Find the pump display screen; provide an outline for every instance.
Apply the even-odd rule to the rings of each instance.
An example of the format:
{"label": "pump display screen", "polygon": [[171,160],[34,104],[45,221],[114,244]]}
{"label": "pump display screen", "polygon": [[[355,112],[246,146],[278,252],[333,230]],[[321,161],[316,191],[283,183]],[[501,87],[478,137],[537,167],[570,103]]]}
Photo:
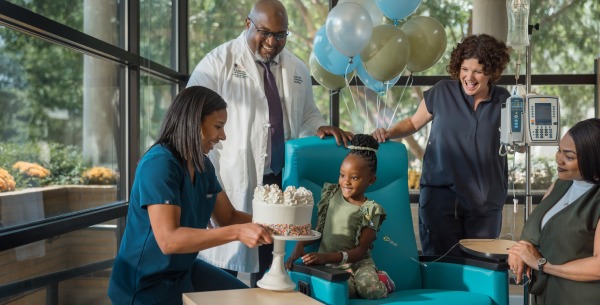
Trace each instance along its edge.
{"label": "pump display screen", "polygon": [[538,125],[551,125],[552,123],[551,108],[551,103],[536,103],[535,106],[535,124]]}

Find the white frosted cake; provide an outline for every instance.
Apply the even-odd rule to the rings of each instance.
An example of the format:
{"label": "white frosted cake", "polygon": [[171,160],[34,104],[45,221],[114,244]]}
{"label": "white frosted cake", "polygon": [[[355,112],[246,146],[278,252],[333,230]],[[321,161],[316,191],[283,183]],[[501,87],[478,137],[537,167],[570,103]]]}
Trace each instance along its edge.
{"label": "white frosted cake", "polygon": [[276,185],[260,185],[255,188],[253,203],[253,222],[263,225],[269,232],[275,235],[298,236],[312,235],[311,226],[311,220],[314,203],[312,193],[303,187],[297,189],[289,185],[284,192]]}

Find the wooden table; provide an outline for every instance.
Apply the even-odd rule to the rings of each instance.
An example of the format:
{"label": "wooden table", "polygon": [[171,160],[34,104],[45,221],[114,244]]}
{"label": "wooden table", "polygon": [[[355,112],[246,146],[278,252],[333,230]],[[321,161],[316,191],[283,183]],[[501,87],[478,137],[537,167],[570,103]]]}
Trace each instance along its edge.
{"label": "wooden table", "polygon": [[459,241],[461,249],[467,253],[477,256],[485,258],[498,259],[507,259],[508,255],[508,248],[512,247],[516,243],[515,241],[499,239],[463,239]]}
{"label": "wooden table", "polygon": [[297,304],[316,305],[323,304],[297,291],[275,291],[259,288],[253,288],[249,289],[227,290],[206,292],[186,293],[183,294],[183,304],[186,305],[268,305]]}

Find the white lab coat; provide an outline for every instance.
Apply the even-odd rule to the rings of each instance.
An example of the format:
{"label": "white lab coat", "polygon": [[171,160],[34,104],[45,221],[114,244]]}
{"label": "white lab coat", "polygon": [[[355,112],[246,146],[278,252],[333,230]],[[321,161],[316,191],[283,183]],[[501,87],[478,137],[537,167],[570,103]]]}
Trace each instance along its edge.
{"label": "white lab coat", "polygon": [[[204,57],[193,71],[187,86],[200,85],[212,89],[221,95],[227,103],[228,120],[225,126],[226,140],[219,143],[208,155],[215,167],[219,181],[235,208],[252,214],[252,198],[255,187],[262,182],[267,155],[268,139],[269,115],[267,99],[264,93],[262,73],[258,69],[251,52],[247,44],[245,30],[239,37],[216,48]],[[285,132],[292,139],[316,134],[317,128],[327,124],[314,103],[310,74],[305,64],[289,51],[283,49],[279,56],[283,86],[282,99],[290,128]],[[199,252],[200,258],[218,267],[248,273],[258,272],[258,252],[256,248],[251,249],[237,241]]]}

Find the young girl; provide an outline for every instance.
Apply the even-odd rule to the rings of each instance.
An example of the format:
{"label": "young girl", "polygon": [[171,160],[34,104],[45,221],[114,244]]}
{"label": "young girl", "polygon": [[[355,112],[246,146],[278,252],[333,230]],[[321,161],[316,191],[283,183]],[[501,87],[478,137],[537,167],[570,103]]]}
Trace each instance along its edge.
{"label": "young girl", "polygon": [[349,147],[350,151],[341,165],[338,184],[325,183],[322,192],[322,197],[318,205],[318,219],[316,229],[322,234],[319,252],[304,253],[304,247],[317,241],[307,242],[298,242],[286,263],[286,267],[290,269],[294,261],[301,257],[304,264],[309,265],[327,264],[332,267],[346,270],[352,274],[348,281],[350,298],[356,298],[377,299],[386,297],[394,288],[394,284],[384,271],[378,271],[369,251],[386,216],[384,209],[374,201],[365,197],[365,191],[376,179],[377,158],[376,154],[379,144],[371,135],[359,134],[354,136]]}

